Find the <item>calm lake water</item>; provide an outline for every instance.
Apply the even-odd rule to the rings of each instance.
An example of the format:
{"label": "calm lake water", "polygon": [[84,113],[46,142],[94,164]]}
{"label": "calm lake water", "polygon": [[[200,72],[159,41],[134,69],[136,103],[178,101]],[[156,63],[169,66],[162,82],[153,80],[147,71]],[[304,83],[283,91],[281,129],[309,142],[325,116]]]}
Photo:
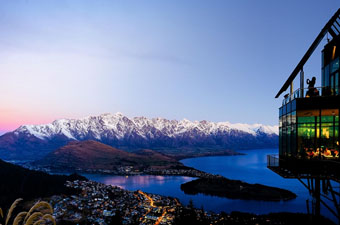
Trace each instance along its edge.
{"label": "calm lake water", "polygon": [[[116,185],[129,190],[142,190],[146,192],[154,193],[178,198],[184,204],[188,204],[191,198],[195,206],[200,208],[202,205],[205,210],[210,210],[216,212],[224,211],[227,212],[235,211],[250,212],[258,214],[263,214],[273,212],[301,212],[306,213],[306,200],[311,198],[306,190],[299,181],[292,179],[284,179],[270,170],[266,166],[266,156],[269,154],[278,154],[278,149],[261,149],[259,150],[250,150],[238,151],[247,154],[236,156],[221,156],[205,157],[185,159],[181,161],[184,165],[196,168],[203,171],[215,174],[219,174],[231,179],[236,179],[251,183],[258,183],[286,189],[290,190],[298,195],[296,199],[288,201],[273,202],[246,200],[233,200],[219,197],[207,196],[202,194],[194,195],[187,195],[179,189],[181,184],[194,179],[194,178],[178,176],[152,176],[148,175],[142,176],[129,176],[85,175],[89,179],[107,184]],[[329,216],[329,213],[324,212],[324,214]]]}

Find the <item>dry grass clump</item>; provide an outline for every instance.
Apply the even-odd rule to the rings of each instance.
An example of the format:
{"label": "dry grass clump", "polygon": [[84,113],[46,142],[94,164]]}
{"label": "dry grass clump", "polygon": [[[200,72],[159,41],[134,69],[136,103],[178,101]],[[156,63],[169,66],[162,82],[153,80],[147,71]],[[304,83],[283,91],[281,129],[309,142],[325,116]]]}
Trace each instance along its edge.
{"label": "dry grass clump", "polygon": [[[53,213],[53,209],[51,205],[47,202],[43,201],[39,201],[33,205],[31,209],[27,212],[21,212],[17,214],[13,221],[12,225],[36,225],[51,224],[56,225],[56,223],[55,219],[52,215]],[[3,210],[0,207],[0,218],[1,218],[5,221],[4,225],[8,225],[9,221],[12,216],[14,210],[18,204],[23,199],[18,199],[14,201],[7,213],[6,218],[4,218]],[[1,222],[0,225],[2,225]]]}

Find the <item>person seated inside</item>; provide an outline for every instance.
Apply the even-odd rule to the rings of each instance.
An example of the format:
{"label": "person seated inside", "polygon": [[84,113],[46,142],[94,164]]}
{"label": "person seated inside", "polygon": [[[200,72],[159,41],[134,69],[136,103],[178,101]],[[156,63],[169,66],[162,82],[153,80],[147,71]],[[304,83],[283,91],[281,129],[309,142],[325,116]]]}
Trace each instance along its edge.
{"label": "person seated inside", "polygon": [[308,150],[307,153],[308,157],[311,158],[314,156],[314,152],[312,150]]}
{"label": "person seated inside", "polygon": [[335,157],[336,155],[336,150],[332,149],[331,152],[332,157]]}
{"label": "person seated inside", "polygon": [[306,97],[320,96],[319,95],[319,91],[314,87],[316,82],[316,77],[312,77],[312,80],[307,79],[308,89],[307,94],[306,92]]}
{"label": "person seated inside", "polygon": [[327,148],[326,148],[323,153],[324,156],[327,157],[331,157],[332,155],[331,151]]}
{"label": "person seated inside", "polygon": [[316,151],[315,150],[313,156],[315,157],[319,157],[320,153],[320,151],[318,147]]}

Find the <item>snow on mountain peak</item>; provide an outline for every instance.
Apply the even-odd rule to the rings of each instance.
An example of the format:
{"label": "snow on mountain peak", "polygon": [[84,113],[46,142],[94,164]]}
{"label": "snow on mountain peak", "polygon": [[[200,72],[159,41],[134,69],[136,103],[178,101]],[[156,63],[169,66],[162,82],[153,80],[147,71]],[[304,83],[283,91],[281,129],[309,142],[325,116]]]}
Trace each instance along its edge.
{"label": "snow on mountain peak", "polygon": [[80,119],[62,119],[56,120],[49,124],[37,125],[23,125],[14,131],[15,134],[26,133],[34,136],[40,139],[48,139],[57,136],[64,136],[69,139],[80,140],[90,136],[100,140],[109,136],[113,136],[118,140],[130,135],[137,135],[143,138],[156,138],[157,135],[161,134],[170,137],[175,137],[183,135],[185,133],[197,132],[203,135],[208,135],[220,132],[228,132],[235,130],[251,134],[255,136],[261,133],[264,133],[270,135],[274,134],[278,135],[278,126],[270,126],[259,124],[247,124],[237,123],[233,124],[229,122],[210,122],[205,120],[201,121],[192,121],[185,119],[179,121],[175,120],[169,120],[162,118],[154,118],[150,119],[145,117],[139,117],[129,118],[118,112],[114,114],[107,113],[96,116],[91,116]]}

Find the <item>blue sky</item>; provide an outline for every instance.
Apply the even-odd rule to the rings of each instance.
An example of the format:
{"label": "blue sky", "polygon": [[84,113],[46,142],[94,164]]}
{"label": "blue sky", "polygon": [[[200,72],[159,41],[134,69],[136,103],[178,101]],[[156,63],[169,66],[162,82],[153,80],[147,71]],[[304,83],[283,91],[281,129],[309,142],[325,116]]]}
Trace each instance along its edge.
{"label": "blue sky", "polygon": [[[0,1],[0,132],[11,130],[22,124],[33,124],[50,122],[59,118],[73,118],[110,112],[121,112],[129,116],[165,117],[171,119],[180,119],[260,123],[275,125],[278,121],[278,111],[282,98],[274,99],[275,95],[324,25],[340,6],[337,0],[314,1],[300,0],[274,1],[270,0],[210,1],[193,0],[189,1],[51,1]],[[320,75],[320,47],[305,68],[305,78]]]}

